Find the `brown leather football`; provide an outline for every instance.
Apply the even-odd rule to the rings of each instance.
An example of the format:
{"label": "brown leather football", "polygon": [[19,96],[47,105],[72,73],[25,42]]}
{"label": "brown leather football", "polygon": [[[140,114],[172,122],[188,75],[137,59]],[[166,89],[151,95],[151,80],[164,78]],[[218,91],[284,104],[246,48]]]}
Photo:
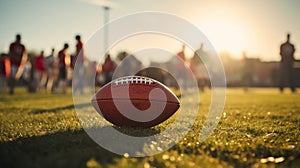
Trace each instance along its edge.
{"label": "brown leather football", "polygon": [[106,120],[117,126],[140,127],[151,127],[159,124],[165,121],[173,115],[177,111],[180,106],[180,103],[178,99],[169,88],[168,88],[163,84],[153,79],[145,77],[139,76],[126,76],[114,80],[102,87],[94,96],[91,101],[93,105],[99,114],[103,116]]}

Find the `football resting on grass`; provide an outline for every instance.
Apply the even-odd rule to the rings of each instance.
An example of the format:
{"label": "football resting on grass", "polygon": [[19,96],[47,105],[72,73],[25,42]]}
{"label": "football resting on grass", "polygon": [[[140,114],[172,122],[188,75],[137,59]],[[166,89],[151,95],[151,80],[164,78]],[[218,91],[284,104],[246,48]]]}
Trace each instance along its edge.
{"label": "football resting on grass", "polygon": [[145,77],[139,76],[125,76],[112,81],[100,89],[94,96],[91,101],[94,107],[100,115],[102,115],[105,119],[113,124],[118,126],[141,127],[151,127],[159,124],[163,122],[169,118],[177,111],[180,106],[180,103],[178,99],[171,90],[161,83],[153,79]]}

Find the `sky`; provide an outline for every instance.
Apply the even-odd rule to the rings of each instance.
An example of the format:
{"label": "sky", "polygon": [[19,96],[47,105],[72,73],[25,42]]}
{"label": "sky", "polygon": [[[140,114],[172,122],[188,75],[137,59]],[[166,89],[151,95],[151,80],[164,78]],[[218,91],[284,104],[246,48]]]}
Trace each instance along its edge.
{"label": "sky", "polygon": [[[297,17],[300,16],[300,1],[296,0],[290,0],[286,1],[282,0],[211,0],[143,0],[50,0],[0,0],[0,52],[7,52],[10,43],[13,42],[17,33],[22,34],[22,41],[29,50],[39,51],[44,49],[47,55],[53,47],[60,50],[66,41],[70,44],[70,52],[75,52],[75,35],[79,33],[86,42],[97,30],[103,26],[104,20],[104,13],[101,5],[106,5],[110,6],[109,15],[109,20],[115,20],[121,17],[138,12],[149,11],[158,11],[173,14],[190,22],[203,32],[218,53],[228,53],[237,58],[241,58],[244,50],[249,57],[258,57],[265,61],[280,60],[279,47],[286,39],[286,34],[291,32],[291,42],[296,46],[296,58],[300,60],[300,23]],[[121,43],[114,47],[114,54],[122,49],[135,50],[129,41],[141,39],[137,37]],[[172,43],[173,50],[179,51],[181,47],[181,43]],[[139,42],[139,45],[147,45],[147,44]]]}

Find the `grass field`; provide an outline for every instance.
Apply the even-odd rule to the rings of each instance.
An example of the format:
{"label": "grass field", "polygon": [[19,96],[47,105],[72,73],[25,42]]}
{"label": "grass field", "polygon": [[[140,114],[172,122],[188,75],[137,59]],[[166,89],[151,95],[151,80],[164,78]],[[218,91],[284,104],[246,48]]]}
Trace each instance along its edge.
{"label": "grass field", "polygon": [[[110,152],[97,145],[83,130],[76,115],[71,94],[63,95],[58,94],[54,95],[44,93],[40,94],[28,94],[20,87],[14,96],[0,94],[0,167],[133,167],[142,167],[146,168],[155,167],[300,167],[300,94],[292,94],[288,92],[280,94],[277,89],[251,89],[245,94],[242,89],[227,89],[227,95],[225,107],[221,120],[211,136],[204,142],[198,142],[198,136],[205,118],[205,112],[210,103],[210,95],[208,91],[201,94],[200,110],[198,118],[191,131],[176,145],[169,150],[153,156],[141,158],[131,158],[126,155],[120,156]],[[152,129],[159,132],[165,127],[164,123]],[[122,131],[129,131],[125,127]],[[135,130],[144,132],[145,130]]]}

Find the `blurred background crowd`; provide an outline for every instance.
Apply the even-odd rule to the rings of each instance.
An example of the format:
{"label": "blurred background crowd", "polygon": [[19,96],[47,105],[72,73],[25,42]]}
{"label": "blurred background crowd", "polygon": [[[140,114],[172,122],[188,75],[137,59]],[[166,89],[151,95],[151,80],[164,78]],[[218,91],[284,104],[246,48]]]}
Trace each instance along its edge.
{"label": "blurred background crowd", "polygon": [[[78,94],[84,94],[84,90],[85,86],[102,86],[114,79],[122,76],[135,75],[140,75],[153,78],[161,82],[170,87],[177,89],[181,86],[188,87],[190,79],[193,78],[197,79],[199,89],[210,88],[210,76],[215,74],[209,74],[206,68],[211,68],[214,66],[204,63],[206,59],[211,54],[205,50],[202,43],[191,58],[187,58],[185,55],[186,46],[183,44],[181,49],[170,59],[165,62],[151,62],[149,66],[144,66],[142,61],[138,59],[132,54],[125,51],[120,51],[117,56],[112,57],[108,52],[105,56],[105,59],[98,62],[89,60],[84,51],[84,46],[80,35],[75,35],[76,44],[72,53],[69,44],[65,43],[60,50],[52,49],[50,55],[45,55],[43,50],[38,53],[28,52],[26,47],[21,43],[21,34],[16,34],[15,41],[10,44],[9,53],[1,53],[0,62],[0,84],[1,94],[5,93],[14,94],[14,88],[17,86],[27,87],[28,91],[32,93],[40,91],[55,93],[66,93],[68,87],[72,86],[73,80],[73,93]],[[220,57],[223,63],[227,81],[227,85],[231,87],[245,87],[245,91],[249,87],[279,87],[281,92],[285,86],[289,86],[294,93],[295,87],[300,86],[300,62],[293,57],[295,47],[289,43],[290,34],[288,34],[286,43],[282,44],[280,56],[282,57],[280,62],[276,61],[264,62],[258,58],[248,57],[244,51],[242,59],[235,59],[225,54],[221,54]],[[175,76],[167,71],[176,72]],[[288,44],[285,48],[283,47],[287,42]]]}

